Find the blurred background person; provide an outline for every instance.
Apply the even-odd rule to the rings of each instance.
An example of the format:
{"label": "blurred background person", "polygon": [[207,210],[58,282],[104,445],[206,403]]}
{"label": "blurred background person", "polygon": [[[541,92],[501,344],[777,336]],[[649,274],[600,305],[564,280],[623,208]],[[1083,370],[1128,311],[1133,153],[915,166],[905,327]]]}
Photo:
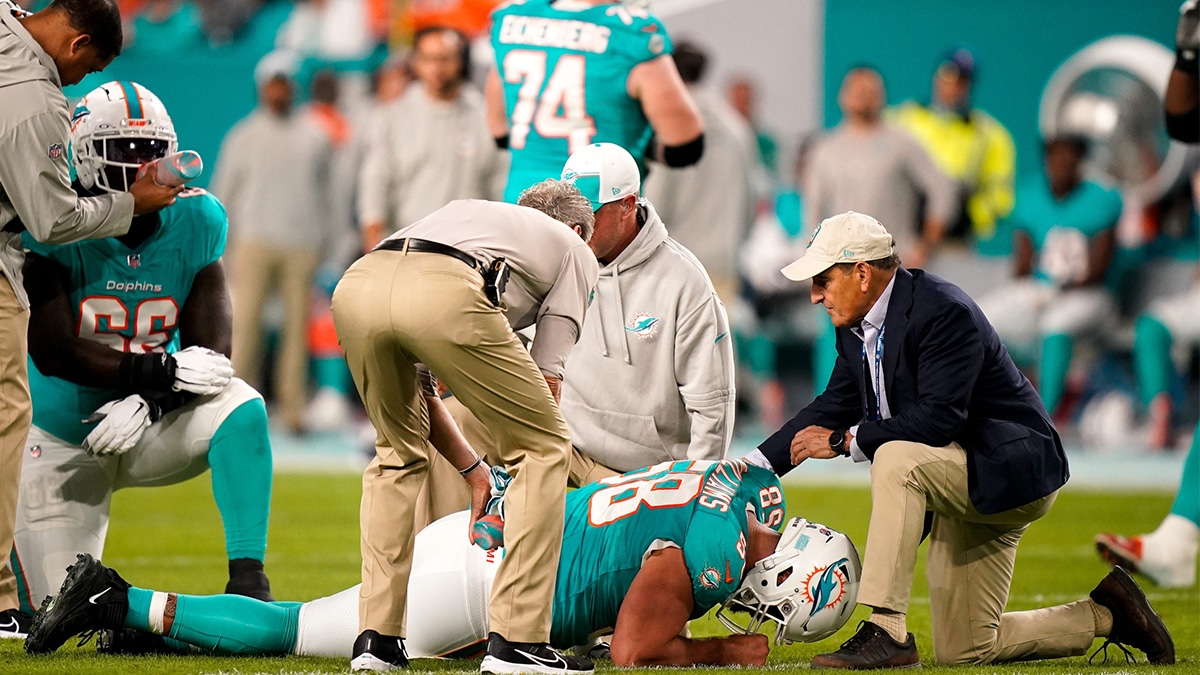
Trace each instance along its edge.
{"label": "blurred background person", "polygon": [[838,100],[844,119],[838,126],[821,137],[813,151],[804,187],[805,222],[815,224],[830,216],[848,211],[870,214],[881,222],[895,239],[897,251],[907,268],[922,268],[941,241],[947,226],[957,215],[954,184],[938,169],[927,153],[910,135],[886,122],[882,117],[886,96],[882,76],[873,66],[860,65],[850,69],[843,79]]}
{"label": "blurred background person", "polygon": [[693,253],[704,266],[721,300],[729,307],[738,300],[737,251],[740,243],[748,234],[755,216],[755,194],[753,176],[757,163],[757,150],[752,129],[719,95],[704,86],[709,56],[698,44],[681,40],[676,46],[672,57],[689,94],[698,107],[705,131],[705,151],[697,163],[683,168],[656,167],[645,179],[644,194],[654,205],[673,238]]}
{"label": "blurred background person", "polygon": [[233,363],[237,374],[252,383],[259,380],[263,372],[263,310],[272,291],[280,293],[284,310],[272,388],[284,426],[295,434],[305,431],[304,410],[307,397],[308,357],[305,340],[310,291],[315,273],[330,240],[331,207],[337,202],[331,169],[334,153],[330,135],[309,116],[293,111],[295,88],[291,61],[268,56],[259,64],[256,75],[261,105],[232,129],[223,142],[212,183],[213,192],[225,203],[229,215],[232,244],[231,291],[233,302]]}
{"label": "blurred background person", "polygon": [[364,251],[369,251],[382,239],[400,227],[411,224],[455,199],[485,199],[499,196],[505,176],[503,158],[488,132],[482,95],[469,84],[469,51],[465,36],[449,28],[433,27],[420,30],[414,38],[412,66],[417,81],[374,119],[359,186],[360,224]]}
{"label": "blurred background person", "polygon": [[730,80],[727,89],[728,102],[753,130],[760,164],[766,171],[767,175],[773,178],[777,175],[778,142],[774,134],[764,126],[758,116],[758,87],[749,75],[737,75]]}
{"label": "blurred background person", "polygon": [[1200,345],[1200,267],[1189,289],[1180,294],[1157,300],[1144,312],[1137,317],[1134,328],[1133,361],[1140,399],[1148,414],[1149,428],[1147,446],[1152,449],[1170,448],[1172,444],[1172,425],[1176,406],[1172,391],[1174,382],[1181,377],[1181,368],[1196,347]]}
{"label": "blurred background person", "polygon": [[1082,168],[1087,150],[1086,140],[1073,136],[1059,136],[1044,140],[1044,175],[1032,176],[1020,184],[1012,216],[1014,281],[983,298],[979,303],[1009,349],[1020,359],[1039,351],[1038,383],[1044,405],[1053,416],[1062,402],[1076,338],[1087,335],[1100,336],[1113,328],[1118,317],[1114,296],[1104,284],[1115,246],[1115,229],[1123,208],[1120,195],[1114,190],[1084,178]]}
{"label": "blurred background person", "polygon": [[999,121],[973,105],[971,94],[977,71],[974,55],[965,48],[956,48],[945,53],[934,73],[929,104],[909,100],[892,111],[891,120],[917,139],[942,171],[957,184],[958,219],[948,224],[947,236],[955,238],[974,237],[987,240],[994,235],[996,222],[1012,211],[1014,198],[1015,150],[1011,135]]}

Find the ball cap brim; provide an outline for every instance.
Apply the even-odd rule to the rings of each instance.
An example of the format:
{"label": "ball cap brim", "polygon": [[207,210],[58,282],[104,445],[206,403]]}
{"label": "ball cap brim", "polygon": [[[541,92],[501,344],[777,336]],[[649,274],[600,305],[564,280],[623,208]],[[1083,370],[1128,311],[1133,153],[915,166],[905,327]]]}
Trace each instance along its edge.
{"label": "ball cap brim", "polygon": [[805,255],[782,269],[782,274],[794,282],[808,280],[836,264],[864,262],[888,258],[894,253],[894,240],[884,227],[873,217],[851,211],[830,217],[821,222],[810,239]]}

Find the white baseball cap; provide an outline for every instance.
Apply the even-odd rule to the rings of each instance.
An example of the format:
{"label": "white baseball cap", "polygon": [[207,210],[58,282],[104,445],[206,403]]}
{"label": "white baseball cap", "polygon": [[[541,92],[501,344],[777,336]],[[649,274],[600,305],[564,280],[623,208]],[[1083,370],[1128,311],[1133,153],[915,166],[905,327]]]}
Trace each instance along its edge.
{"label": "white baseball cap", "polygon": [[638,195],[640,191],[640,171],[634,157],[619,145],[608,143],[594,143],[572,154],[565,163],[560,179],[572,183],[592,204],[594,212],[607,203],[619,200],[628,195]]}
{"label": "white baseball cap", "polygon": [[781,270],[786,277],[794,281],[803,281],[811,278],[836,264],[878,260],[891,256],[894,250],[894,239],[874,217],[850,211],[827,218],[819,224],[809,241],[805,255]]}

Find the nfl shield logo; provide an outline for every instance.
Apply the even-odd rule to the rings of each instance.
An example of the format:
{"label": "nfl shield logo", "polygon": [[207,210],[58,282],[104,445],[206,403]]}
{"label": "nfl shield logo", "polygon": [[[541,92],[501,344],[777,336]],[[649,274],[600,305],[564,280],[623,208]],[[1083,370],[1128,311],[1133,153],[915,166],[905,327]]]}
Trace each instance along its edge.
{"label": "nfl shield logo", "polygon": [[131,268],[136,269],[140,267],[140,254],[135,253],[127,256],[127,263]]}
{"label": "nfl shield logo", "polygon": [[59,159],[64,154],[64,147],[62,143],[55,143],[48,146],[48,157],[53,160]]}

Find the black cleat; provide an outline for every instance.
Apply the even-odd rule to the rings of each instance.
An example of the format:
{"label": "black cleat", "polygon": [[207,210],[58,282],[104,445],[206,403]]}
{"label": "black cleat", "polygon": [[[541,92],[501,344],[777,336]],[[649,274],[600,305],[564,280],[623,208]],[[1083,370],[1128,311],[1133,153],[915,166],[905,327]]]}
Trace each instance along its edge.
{"label": "black cleat", "polygon": [[162,636],[146,631],[133,628],[103,629],[97,633],[96,651],[100,654],[113,656],[122,655],[132,656],[141,655],[167,655],[181,653],[167,645]]}
{"label": "black cleat", "polygon": [[229,561],[229,574],[230,578],[225,588],[225,593],[244,596],[267,602],[274,602],[270,587],[270,582],[265,573],[262,562],[249,558],[237,558]]}
{"label": "black cleat", "polygon": [[585,658],[566,655],[555,649],[547,643],[533,643],[511,642],[494,632],[490,632],[488,638],[487,653],[481,664],[481,672],[502,675],[536,674],[543,675],[589,675],[595,670],[592,662]]}
{"label": "black cleat", "polygon": [[11,609],[0,612],[0,639],[11,638],[23,639],[27,636],[32,620],[31,615],[18,609]]}
{"label": "black cleat", "polygon": [[85,639],[98,630],[121,628],[128,610],[128,584],[113,570],[104,566],[89,554],[83,553],[77,555],[77,562],[68,568],[68,573],[56,598],[47,597],[35,615],[24,646],[29,654],[49,654],[73,636],[86,633]]}
{"label": "black cleat", "polygon": [[366,630],[359,635],[354,644],[351,665],[351,671],[388,671],[398,669],[406,669],[409,665],[402,638],[383,635],[373,630]]}

